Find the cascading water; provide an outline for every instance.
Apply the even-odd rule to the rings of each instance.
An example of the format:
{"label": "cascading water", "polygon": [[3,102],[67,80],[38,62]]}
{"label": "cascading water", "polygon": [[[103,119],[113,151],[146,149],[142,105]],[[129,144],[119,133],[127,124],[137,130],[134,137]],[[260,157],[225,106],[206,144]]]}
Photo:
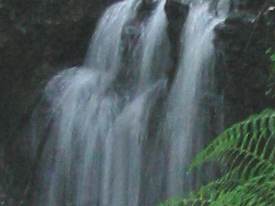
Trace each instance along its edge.
{"label": "cascading water", "polygon": [[170,52],[170,46],[166,32],[167,22],[164,10],[165,0],[151,1],[152,11],[140,13],[139,9],[143,7],[143,0],[130,0],[117,3],[110,7],[100,21],[93,38],[83,66],[66,70],[55,77],[49,82],[45,90],[45,99],[49,110],[44,121],[44,129],[42,133],[34,114],[35,129],[33,127],[34,143],[39,139],[37,134],[46,133],[47,142],[38,173],[41,177],[37,189],[38,194],[34,201],[36,206],[141,206],[152,206],[168,196],[183,194],[186,187],[184,171],[192,156],[192,150],[201,145],[203,132],[202,122],[198,116],[200,109],[201,98],[208,90],[209,83],[213,80],[210,73],[214,60],[214,50],[212,42],[214,35],[213,28],[224,19],[210,12],[208,1],[200,2],[191,5],[191,9],[182,36],[182,52],[177,74],[172,86],[167,86],[167,70],[171,65],[169,56]]}
{"label": "cascading water", "polygon": [[143,5],[141,1],[130,0],[121,2],[114,5],[107,11],[101,20],[94,36],[83,67],[69,69],[54,77],[48,84],[45,91],[45,96],[50,108],[50,113],[47,118],[49,123],[48,140],[41,166],[42,180],[39,197],[35,201],[35,205],[48,206],[72,205],[79,206],[138,206],[140,202],[140,185],[142,161],[142,141],[146,138],[151,110],[159,97],[165,89],[166,85],[164,74],[169,62],[169,46],[166,35],[166,17],[164,11],[164,1],[159,2],[151,15],[138,16],[137,9]]}
{"label": "cascading water", "polygon": [[214,65],[214,49],[213,45],[214,31],[215,26],[224,20],[224,17],[220,17],[210,12],[210,1],[196,1],[191,4],[189,13],[183,30],[181,39],[182,45],[180,60],[178,71],[174,84],[169,96],[168,101],[167,118],[165,124],[167,128],[167,137],[170,141],[168,175],[168,195],[181,195],[186,190],[191,188],[194,183],[193,177],[186,178],[186,168],[194,156],[194,152],[198,151],[203,145],[203,136],[208,136],[203,127],[207,127],[208,121],[207,117],[200,116],[201,98],[211,92],[209,83],[214,82],[214,77],[210,75]]}

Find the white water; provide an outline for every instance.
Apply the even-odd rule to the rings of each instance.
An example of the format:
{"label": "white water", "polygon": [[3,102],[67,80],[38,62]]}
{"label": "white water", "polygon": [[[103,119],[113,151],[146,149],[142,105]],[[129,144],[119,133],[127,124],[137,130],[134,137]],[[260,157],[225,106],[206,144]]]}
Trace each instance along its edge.
{"label": "white water", "polygon": [[180,195],[193,184],[192,178],[185,178],[187,167],[191,160],[195,151],[202,147],[203,135],[208,135],[202,133],[203,129],[200,122],[204,117],[200,117],[199,109],[201,97],[211,89],[204,84],[210,81],[214,81],[211,71],[214,60],[214,49],[213,44],[214,32],[213,30],[216,25],[224,20],[224,17],[217,17],[209,11],[209,1],[203,1],[192,4],[186,22],[182,35],[182,52],[177,75],[169,97],[166,122],[168,134],[167,135],[170,141],[168,175],[168,195]]}
{"label": "white water", "polygon": [[[140,185],[142,157],[142,141],[146,138],[148,122],[152,108],[166,86],[166,81],[163,77],[161,70],[169,65],[169,46],[165,32],[166,26],[166,17],[164,11],[164,1],[160,2],[151,15],[147,17],[144,21],[136,20],[136,12],[140,2],[131,0],[118,3],[109,8],[101,20],[94,36],[83,67],[69,69],[59,74],[50,81],[45,91],[45,96],[51,107],[49,117],[52,121],[51,129],[48,134],[49,138],[41,169],[42,176],[41,193],[35,204],[40,206],[58,206],[63,205],[88,206],[138,206],[140,199]],[[129,62],[125,62],[123,55],[127,55]],[[160,71],[154,75],[155,66]]]}
{"label": "white water", "polygon": [[[142,17],[137,14],[138,9],[141,4],[141,0],[129,0],[120,2],[110,7],[103,16],[93,37],[83,66],[66,70],[55,77],[49,82],[45,90],[45,97],[50,108],[46,119],[48,124],[47,136],[48,140],[40,168],[41,179],[39,185],[35,205],[40,206],[152,206],[165,197],[183,194],[185,189],[189,188],[184,175],[186,167],[192,157],[193,150],[201,146],[203,137],[201,125],[198,115],[202,95],[210,89],[204,86],[212,81],[211,70],[214,61],[213,32],[214,27],[223,20],[223,17],[216,16],[210,12],[208,3],[198,2],[192,5],[182,36],[182,52],[177,74],[171,89],[167,95],[167,71],[170,66],[170,47],[166,32],[167,22],[164,10],[165,0],[160,0],[153,12]],[[160,100],[167,102],[166,110],[159,106]],[[157,140],[164,138],[165,146]],[[153,124],[158,126],[153,127],[156,131],[152,131]],[[167,152],[166,143],[169,147]],[[162,113],[166,113],[163,118]]]}

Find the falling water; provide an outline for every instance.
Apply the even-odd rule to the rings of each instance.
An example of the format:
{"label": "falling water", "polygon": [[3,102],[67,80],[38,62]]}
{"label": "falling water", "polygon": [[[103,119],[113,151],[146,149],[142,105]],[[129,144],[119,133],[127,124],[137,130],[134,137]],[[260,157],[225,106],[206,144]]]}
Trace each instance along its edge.
{"label": "falling water", "polygon": [[165,1],[160,1],[152,12],[143,16],[138,16],[138,9],[143,3],[137,0],[130,0],[117,3],[110,7],[100,21],[93,38],[83,66],[66,70],[55,77],[49,82],[45,90],[45,99],[50,108],[47,118],[47,134],[48,142],[42,159],[41,174],[41,185],[38,189],[39,196],[35,201],[35,205],[46,206],[72,205],[77,206],[138,206],[140,201],[140,186],[142,170],[142,141],[148,136],[147,132],[151,111],[159,97],[163,94],[166,87],[165,71],[169,63],[169,46],[166,34],[166,17],[164,11]]}
{"label": "falling water", "polygon": [[[115,4],[109,8],[101,19],[89,47],[85,61],[82,66],[65,70],[53,78],[47,85],[44,95],[44,104],[47,114],[41,126],[35,113],[33,121],[36,122],[33,129],[35,144],[41,135],[47,140],[38,174],[39,175],[35,205],[40,206],[138,206],[143,205],[152,206],[165,197],[183,194],[193,183],[193,177],[187,182],[186,167],[193,155],[203,144],[203,137],[208,119],[200,116],[203,101],[203,97],[207,96],[213,86],[214,46],[213,48],[214,27],[224,20],[223,16],[226,12],[211,12],[209,8],[209,1],[198,1],[192,4],[182,35],[180,60],[176,77],[172,85],[167,86],[167,71],[172,65],[169,57],[170,47],[166,32],[167,22],[164,10],[166,0],[152,1],[151,12],[143,12],[139,10],[144,5],[142,0],[126,0]],[[219,4],[219,10],[223,11],[224,4]]]}
{"label": "falling water", "polygon": [[168,170],[168,196],[181,195],[194,185],[194,178],[188,177],[186,173],[187,167],[192,159],[195,152],[202,148],[204,138],[207,134],[203,127],[207,127],[209,119],[199,112],[201,108],[203,96],[208,95],[211,91],[211,84],[214,80],[212,75],[214,63],[214,49],[213,45],[214,31],[215,26],[224,20],[223,16],[217,16],[210,11],[210,1],[195,1],[191,6],[181,37],[182,46],[179,66],[177,75],[173,86],[169,96],[166,123],[166,135],[170,142]]}

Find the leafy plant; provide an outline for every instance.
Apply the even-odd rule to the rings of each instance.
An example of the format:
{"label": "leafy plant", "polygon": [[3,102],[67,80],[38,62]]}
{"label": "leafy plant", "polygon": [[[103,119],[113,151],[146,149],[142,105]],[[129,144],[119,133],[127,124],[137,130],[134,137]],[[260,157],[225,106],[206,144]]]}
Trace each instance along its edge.
{"label": "leafy plant", "polygon": [[272,206],[275,202],[275,114],[275,110],[266,110],[259,114],[254,115],[243,121],[234,125],[226,130],[221,134],[208,146],[196,156],[191,165],[190,170],[210,161],[216,161],[222,164],[224,168],[224,176],[200,188],[198,191],[191,194],[184,199],[175,201],[170,200],[160,206]]}

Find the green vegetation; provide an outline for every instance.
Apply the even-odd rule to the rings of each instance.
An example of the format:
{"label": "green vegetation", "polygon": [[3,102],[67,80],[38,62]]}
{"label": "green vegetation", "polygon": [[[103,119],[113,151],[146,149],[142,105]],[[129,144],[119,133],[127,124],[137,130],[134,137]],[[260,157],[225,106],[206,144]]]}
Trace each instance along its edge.
{"label": "green vegetation", "polygon": [[160,206],[183,206],[187,205],[206,206],[239,206],[243,205],[260,206],[271,206],[275,201],[275,140],[275,110],[266,110],[261,113],[250,117],[244,121],[236,124],[226,130],[221,134],[208,146],[196,156],[190,168],[192,169],[210,161],[218,161],[224,168],[224,176],[215,181],[211,182],[207,185],[200,188],[198,191],[191,194],[184,199],[180,200],[170,200]]}

